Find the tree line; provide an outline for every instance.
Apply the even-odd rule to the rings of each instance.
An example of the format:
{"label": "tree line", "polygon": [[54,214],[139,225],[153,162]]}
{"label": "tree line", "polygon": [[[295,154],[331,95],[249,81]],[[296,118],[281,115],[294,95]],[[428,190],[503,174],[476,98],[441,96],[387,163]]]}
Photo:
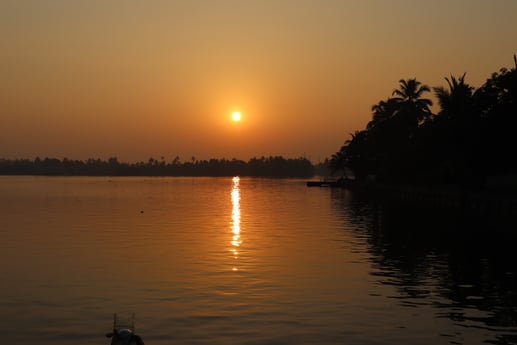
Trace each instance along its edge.
{"label": "tree line", "polygon": [[193,156],[190,161],[181,162],[180,158],[176,157],[168,163],[163,157],[159,160],[151,158],[146,162],[128,163],[119,161],[116,157],[112,157],[107,160],[95,159],[79,160],[48,158],[42,159],[38,157],[33,160],[27,159],[0,159],[0,175],[34,175],[57,176],[238,176],[275,177],[309,177],[314,175],[314,166],[307,158],[285,158],[281,156],[273,156],[267,157],[263,156],[259,158],[253,157],[246,162],[235,158],[230,160],[224,158],[220,159],[196,160]]}
{"label": "tree line", "polygon": [[[430,87],[414,79],[403,79],[399,81],[399,88],[395,89],[390,97],[372,106],[372,117],[366,128],[355,132],[329,160],[329,166],[334,173],[351,170],[356,179],[372,179],[384,183],[427,184],[449,184],[467,187],[481,187],[486,185],[487,179],[496,176],[509,176],[517,174],[517,161],[514,156],[517,148],[517,59],[514,54],[515,67],[510,69],[503,68],[491,75],[481,87],[476,88],[466,82],[466,75],[445,77],[446,86]],[[432,91],[436,97],[439,109],[436,114],[431,111],[432,101],[424,96]]]}

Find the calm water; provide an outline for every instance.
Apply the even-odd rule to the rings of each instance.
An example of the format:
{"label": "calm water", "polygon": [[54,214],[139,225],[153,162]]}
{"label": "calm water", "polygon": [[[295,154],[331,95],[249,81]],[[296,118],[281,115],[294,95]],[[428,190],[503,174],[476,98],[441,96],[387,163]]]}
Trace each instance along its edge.
{"label": "calm water", "polygon": [[3,344],[110,344],[103,334],[111,330],[113,312],[136,312],[136,329],[148,345],[167,344],[517,344],[517,266],[515,256],[515,240],[505,235],[487,236],[505,227],[484,221],[368,201],[343,190],[307,188],[302,180],[286,180],[213,178],[97,178],[0,177],[0,329]]}

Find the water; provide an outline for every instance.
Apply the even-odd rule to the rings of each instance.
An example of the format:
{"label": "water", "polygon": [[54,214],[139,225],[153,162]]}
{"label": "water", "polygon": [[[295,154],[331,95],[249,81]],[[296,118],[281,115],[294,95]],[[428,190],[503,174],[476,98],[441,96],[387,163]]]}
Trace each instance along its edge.
{"label": "water", "polygon": [[517,344],[517,266],[514,256],[515,240],[488,221],[428,210],[420,211],[389,203],[373,202],[344,190],[307,188],[302,180],[207,178],[17,177],[0,177],[0,330],[3,344],[110,344],[103,334],[111,330],[114,313],[136,313],[136,331],[148,345],[168,344]]}

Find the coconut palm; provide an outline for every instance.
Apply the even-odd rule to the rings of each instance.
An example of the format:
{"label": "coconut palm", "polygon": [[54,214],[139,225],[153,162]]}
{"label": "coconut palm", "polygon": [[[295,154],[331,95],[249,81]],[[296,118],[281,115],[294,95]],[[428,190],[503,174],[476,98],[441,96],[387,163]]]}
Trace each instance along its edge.
{"label": "coconut palm", "polygon": [[347,164],[346,155],[344,151],[344,147],[342,147],[340,151],[338,151],[331,156],[331,158],[328,163],[332,175],[340,171],[345,172],[346,164]]}
{"label": "coconut palm", "polygon": [[448,89],[442,86],[432,88],[437,98],[441,110],[440,115],[448,120],[454,120],[463,121],[468,114],[473,102],[473,94],[474,88],[465,82],[465,74],[458,78],[451,75],[451,78],[445,78],[448,85]]}
{"label": "coconut palm", "polygon": [[393,91],[392,95],[394,95],[393,100],[397,105],[397,112],[396,116],[405,122],[408,127],[413,130],[419,125],[431,117],[432,113],[430,109],[432,102],[430,99],[422,98],[423,94],[430,91],[429,86],[425,85],[413,78],[405,80],[403,79],[399,80],[400,88]]}
{"label": "coconut palm", "polygon": [[397,110],[397,102],[392,98],[380,102],[372,106],[371,111],[372,109],[372,119],[367,125],[367,130],[371,130],[375,128],[389,120],[393,117]]}
{"label": "coconut palm", "polygon": [[345,159],[345,166],[349,168],[353,171],[356,178],[363,178],[372,173],[375,157],[374,151],[372,145],[371,138],[367,130],[360,131],[355,131],[355,133],[351,134],[352,138],[346,141],[344,145],[341,149]]}

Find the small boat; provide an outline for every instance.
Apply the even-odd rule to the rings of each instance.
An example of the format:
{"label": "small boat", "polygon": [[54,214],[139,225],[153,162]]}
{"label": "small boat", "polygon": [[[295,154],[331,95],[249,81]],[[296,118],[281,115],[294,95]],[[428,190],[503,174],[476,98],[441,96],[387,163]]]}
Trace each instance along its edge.
{"label": "small boat", "polygon": [[106,334],[106,338],[111,338],[111,345],[145,345],[141,337],[135,333],[134,320],[134,312],[128,317],[121,317],[115,313],[114,316],[113,331]]}

